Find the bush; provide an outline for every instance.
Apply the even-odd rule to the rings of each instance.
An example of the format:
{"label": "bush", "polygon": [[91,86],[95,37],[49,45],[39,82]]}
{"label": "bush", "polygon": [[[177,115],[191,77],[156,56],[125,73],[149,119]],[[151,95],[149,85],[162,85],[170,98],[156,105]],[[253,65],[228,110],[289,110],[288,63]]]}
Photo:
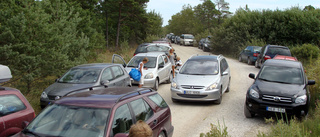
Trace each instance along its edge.
{"label": "bush", "polygon": [[301,46],[296,46],[291,49],[291,51],[294,57],[295,55],[299,60],[303,60],[312,61],[312,59],[317,59],[319,54],[319,49],[316,45],[310,44],[304,44]]}
{"label": "bush", "polygon": [[220,124],[218,121],[218,126],[216,126],[212,124],[210,124],[211,126],[211,130],[209,132],[205,133],[201,133],[200,136],[201,137],[229,137],[227,130],[227,128],[224,124],[224,126],[220,126]]}
{"label": "bush", "polygon": [[159,37],[155,35],[149,35],[151,34],[147,35],[146,40],[145,38],[144,42],[147,43],[151,42],[155,40],[159,40],[160,38]]}

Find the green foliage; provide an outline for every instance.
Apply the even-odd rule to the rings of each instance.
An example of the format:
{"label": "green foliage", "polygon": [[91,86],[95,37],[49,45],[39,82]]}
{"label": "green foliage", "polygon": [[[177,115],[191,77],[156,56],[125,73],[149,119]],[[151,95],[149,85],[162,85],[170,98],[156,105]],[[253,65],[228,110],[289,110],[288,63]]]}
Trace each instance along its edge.
{"label": "green foliage", "polygon": [[318,46],[311,44],[304,44],[301,46],[296,46],[292,48],[291,47],[291,51],[294,57],[295,55],[299,60],[303,60],[312,61],[313,59],[317,59],[320,51],[318,47]]}
{"label": "green foliage", "polygon": [[320,100],[320,88],[319,84],[320,78],[320,59],[319,57],[312,62],[311,62],[307,65],[305,65],[306,74],[309,80],[315,80],[317,84],[309,86],[311,96],[310,103],[310,107],[311,109],[316,107],[318,102],[316,101]]}
{"label": "green foliage", "polygon": [[218,121],[218,126],[216,126],[212,124],[210,124],[211,128],[212,129],[208,132],[206,133],[202,133],[201,132],[200,137],[229,137],[227,130],[227,127],[225,125],[223,126],[222,127]]}
{"label": "green foliage", "polygon": [[199,44],[197,43],[203,38],[207,38],[205,37],[211,36],[211,31],[210,33],[209,29],[206,29],[206,30],[202,32],[195,35],[195,40],[198,42],[195,44]]}
{"label": "green foliage", "polygon": [[148,43],[156,40],[159,40],[159,37],[155,35],[147,35],[146,40],[145,38],[144,43]]}

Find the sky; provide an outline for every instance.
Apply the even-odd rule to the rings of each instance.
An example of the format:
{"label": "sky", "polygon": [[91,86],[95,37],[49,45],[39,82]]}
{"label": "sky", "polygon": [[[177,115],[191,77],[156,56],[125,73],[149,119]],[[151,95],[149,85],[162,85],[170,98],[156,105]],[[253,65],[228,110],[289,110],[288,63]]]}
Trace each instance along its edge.
{"label": "sky", "polygon": [[[298,6],[303,9],[306,6],[311,5],[316,8],[320,8],[320,0],[224,0],[229,3],[229,7],[230,7],[229,11],[233,13],[235,13],[235,11],[241,7],[244,8],[247,4],[250,10],[258,10],[267,9],[274,10],[278,9],[282,10],[293,7],[294,6]],[[174,15],[178,13],[182,10],[183,5],[185,5],[189,4],[193,7],[197,5],[202,3],[204,1],[198,0],[150,0],[147,4],[147,9],[148,11],[152,11],[154,10],[162,16],[163,20],[163,26],[169,25],[168,24],[169,19],[170,20],[172,15]],[[216,0],[211,0],[214,1]]]}

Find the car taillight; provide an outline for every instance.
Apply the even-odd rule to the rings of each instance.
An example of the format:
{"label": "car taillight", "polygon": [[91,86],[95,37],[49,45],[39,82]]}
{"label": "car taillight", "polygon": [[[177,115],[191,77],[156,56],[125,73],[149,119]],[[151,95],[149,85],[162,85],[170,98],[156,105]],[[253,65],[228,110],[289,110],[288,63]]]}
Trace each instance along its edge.
{"label": "car taillight", "polygon": [[271,57],[267,55],[264,57],[264,61],[265,60],[271,59]]}
{"label": "car taillight", "polygon": [[135,54],[135,52],[133,56],[137,55]]}
{"label": "car taillight", "polygon": [[253,56],[256,57],[258,56],[258,53],[254,53]]}

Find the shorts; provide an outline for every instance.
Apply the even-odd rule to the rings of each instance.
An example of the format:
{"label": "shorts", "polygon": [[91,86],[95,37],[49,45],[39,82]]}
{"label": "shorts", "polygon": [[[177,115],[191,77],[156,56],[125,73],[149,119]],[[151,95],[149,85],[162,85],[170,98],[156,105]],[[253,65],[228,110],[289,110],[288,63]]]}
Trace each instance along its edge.
{"label": "shorts", "polygon": [[141,85],[145,84],[144,83],[144,76],[141,76],[139,83]]}

